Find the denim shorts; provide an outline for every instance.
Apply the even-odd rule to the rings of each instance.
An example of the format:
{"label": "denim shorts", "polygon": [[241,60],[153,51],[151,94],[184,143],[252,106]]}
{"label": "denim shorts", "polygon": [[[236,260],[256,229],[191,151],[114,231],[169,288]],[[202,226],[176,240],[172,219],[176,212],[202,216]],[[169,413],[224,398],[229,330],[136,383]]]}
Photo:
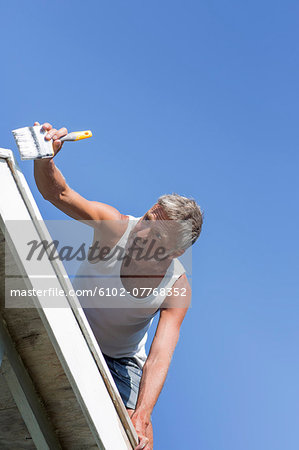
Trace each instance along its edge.
{"label": "denim shorts", "polygon": [[137,364],[133,357],[113,358],[104,354],[104,357],[109,368],[113,378],[119,391],[121,397],[126,407],[130,409],[135,409],[137,401],[139,389],[140,382],[142,374],[142,370]]}

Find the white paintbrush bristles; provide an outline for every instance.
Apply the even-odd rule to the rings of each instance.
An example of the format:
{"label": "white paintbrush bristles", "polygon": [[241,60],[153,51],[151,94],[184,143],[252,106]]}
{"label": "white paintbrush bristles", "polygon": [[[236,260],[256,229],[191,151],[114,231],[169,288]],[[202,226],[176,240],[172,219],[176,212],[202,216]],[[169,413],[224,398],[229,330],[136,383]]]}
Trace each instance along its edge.
{"label": "white paintbrush bristles", "polygon": [[40,126],[35,126],[31,127],[26,127],[17,129],[12,131],[21,156],[21,160],[26,160],[46,158],[50,158],[54,156],[52,145],[52,140],[46,141],[45,136],[47,132]]}

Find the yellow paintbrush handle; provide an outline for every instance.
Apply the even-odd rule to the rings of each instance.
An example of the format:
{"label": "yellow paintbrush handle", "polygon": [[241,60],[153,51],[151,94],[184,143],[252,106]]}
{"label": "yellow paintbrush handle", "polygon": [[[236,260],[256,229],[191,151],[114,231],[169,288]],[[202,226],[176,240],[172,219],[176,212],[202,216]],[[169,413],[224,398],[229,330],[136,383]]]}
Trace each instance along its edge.
{"label": "yellow paintbrush handle", "polygon": [[92,136],[92,132],[89,130],[85,130],[87,131],[78,131],[69,133],[61,138],[60,137],[60,141],[64,142],[65,141],[75,141],[84,139],[88,138]]}

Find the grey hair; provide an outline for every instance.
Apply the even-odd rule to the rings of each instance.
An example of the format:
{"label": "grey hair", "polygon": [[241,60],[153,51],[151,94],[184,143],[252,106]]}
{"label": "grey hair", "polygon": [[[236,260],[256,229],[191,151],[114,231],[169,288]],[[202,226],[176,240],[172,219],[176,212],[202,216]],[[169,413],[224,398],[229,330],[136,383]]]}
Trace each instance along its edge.
{"label": "grey hair", "polygon": [[175,193],[163,195],[159,198],[157,203],[161,206],[171,221],[172,219],[180,222],[180,234],[178,247],[183,251],[195,243],[199,236],[201,231],[203,219],[203,214],[199,206],[194,199],[185,197]]}

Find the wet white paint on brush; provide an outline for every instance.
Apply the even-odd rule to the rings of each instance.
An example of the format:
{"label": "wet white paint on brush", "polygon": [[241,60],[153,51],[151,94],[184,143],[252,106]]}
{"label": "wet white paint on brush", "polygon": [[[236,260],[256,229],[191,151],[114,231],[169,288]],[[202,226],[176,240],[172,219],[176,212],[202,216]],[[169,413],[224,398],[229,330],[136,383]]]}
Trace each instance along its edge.
{"label": "wet white paint on brush", "polygon": [[26,127],[17,129],[12,131],[21,156],[22,160],[38,159],[45,158],[50,158],[54,156],[52,145],[52,140],[48,141],[45,140],[45,136],[47,132],[40,126],[34,126],[32,127]]}

